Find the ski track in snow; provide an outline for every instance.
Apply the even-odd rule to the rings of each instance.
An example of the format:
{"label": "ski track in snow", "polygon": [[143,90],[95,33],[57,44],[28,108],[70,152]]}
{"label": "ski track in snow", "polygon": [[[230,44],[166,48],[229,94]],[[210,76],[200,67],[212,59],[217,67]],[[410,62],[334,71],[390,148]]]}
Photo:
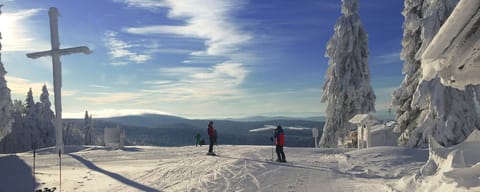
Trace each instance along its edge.
{"label": "ski track in snow", "polygon": [[[350,158],[342,152],[308,148],[285,148],[288,163],[269,162],[264,159],[271,159],[272,146],[216,146],[219,156],[206,156],[208,146],[198,147],[140,147],[136,146],[121,150],[108,151],[99,147],[88,147],[62,155],[62,191],[166,191],[262,191],[266,192],[275,191],[297,192],[308,191],[392,191],[388,185],[398,180],[377,175],[377,171],[385,168],[390,162],[385,162],[383,166],[381,160],[371,162],[361,153],[354,158]],[[54,154],[52,149],[46,149],[37,155],[36,168],[36,175],[37,189],[45,187],[59,187],[58,175],[58,154]],[[407,166],[401,165],[391,167],[395,172],[409,174],[418,169],[421,164],[409,162]],[[31,153],[19,153],[19,157],[30,166],[32,165]],[[391,157],[384,157],[388,160],[402,161]],[[363,173],[364,170],[372,170],[369,174]],[[356,158],[359,162],[350,162]],[[340,166],[340,162],[346,165]]]}

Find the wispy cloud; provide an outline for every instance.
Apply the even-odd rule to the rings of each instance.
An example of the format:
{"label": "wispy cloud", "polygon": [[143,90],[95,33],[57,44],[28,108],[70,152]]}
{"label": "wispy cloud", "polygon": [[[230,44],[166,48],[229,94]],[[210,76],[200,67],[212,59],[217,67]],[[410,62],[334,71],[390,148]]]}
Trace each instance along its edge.
{"label": "wispy cloud", "polygon": [[196,38],[205,39],[206,50],[192,52],[193,55],[205,55],[216,56],[228,54],[238,50],[239,46],[247,42],[252,39],[251,35],[243,31],[231,20],[230,15],[234,10],[241,6],[242,1],[212,0],[185,0],[181,1],[173,0],[158,1],[146,0],[123,0],[127,5],[143,8],[169,8],[168,17],[172,19],[181,20],[185,21],[186,25],[154,25],[139,27],[133,27],[125,28],[124,31],[134,34],[171,34],[189,38]]}
{"label": "wispy cloud", "polygon": [[[247,32],[242,30],[242,26],[233,20],[233,13],[243,6],[244,1],[236,0],[184,0],[180,1],[174,0],[113,0],[129,6],[144,9],[158,13],[160,9],[168,9],[167,17],[172,20],[183,21],[184,25],[147,25],[135,27],[125,27],[122,31],[134,35],[143,35],[147,37],[154,35],[172,35],[180,39],[198,39],[204,41],[205,49],[191,51],[185,54],[186,58],[181,64],[204,64],[200,66],[165,68],[160,69],[160,83],[145,82],[146,88],[142,93],[153,94],[161,94],[163,100],[179,101],[184,100],[218,100],[237,98],[245,95],[244,91],[239,87],[244,81],[249,72],[243,62],[248,60],[238,56],[246,52],[241,48],[252,40],[253,36]],[[249,54],[249,58],[254,56]],[[167,83],[164,81],[172,81]]]}
{"label": "wispy cloud", "polygon": [[389,53],[383,55],[375,56],[374,56],[371,61],[372,65],[379,65],[390,64],[394,63],[401,62],[400,57],[400,51],[397,52]]}
{"label": "wispy cloud", "polygon": [[41,93],[42,88],[44,84],[47,84],[47,87],[51,87],[45,82],[33,82],[29,80],[22,78],[8,75],[4,77],[7,79],[7,84],[10,89],[12,94],[19,95],[26,95],[26,94],[31,87],[33,92],[34,96],[38,97]]}
{"label": "wispy cloud", "polygon": [[[170,113],[158,110],[144,109],[104,109],[100,110],[89,110],[89,114],[93,116],[95,118],[104,118],[121,116],[134,115],[150,114],[171,115],[175,115]],[[66,118],[83,118],[85,114],[85,112],[81,111],[83,112],[71,113],[64,113],[63,117]]]}
{"label": "wispy cloud", "polygon": [[243,64],[226,62],[213,66],[212,68],[188,67],[168,68],[160,69],[159,72],[164,76],[170,78],[170,80],[164,80],[153,82],[143,82],[151,88],[143,90],[144,93],[149,93],[162,94],[162,99],[178,101],[185,100],[219,100],[237,98],[245,95],[244,91],[238,88],[238,87],[244,80],[248,72],[242,65]]}
{"label": "wispy cloud", "polygon": [[36,40],[42,38],[34,38],[38,34],[33,32],[35,30],[30,30],[25,21],[30,18],[39,14],[43,9],[27,9],[25,10],[19,10],[15,12],[3,12],[0,16],[0,31],[2,34],[2,45],[3,43],[2,51],[36,51],[50,47],[48,41],[40,41]]}
{"label": "wispy cloud", "polygon": [[[54,94],[53,89],[53,85],[50,84],[46,82],[33,82],[27,79],[22,78],[8,75],[4,77],[7,79],[7,84],[11,91],[12,95],[23,98],[22,96],[26,96],[27,93],[30,88],[32,88],[32,92],[34,96],[34,97],[38,98],[42,92],[42,89],[43,85],[47,85],[48,91],[51,96],[50,99],[53,103],[53,96]],[[73,90],[62,90],[62,96],[73,96],[77,94],[77,91]]]}
{"label": "wispy cloud", "polygon": [[76,98],[79,100],[87,102],[93,104],[105,104],[118,103],[122,102],[129,101],[140,98],[142,95],[141,93],[123,92],[118,92],[114,93],[102,93],[96,96],[83,96]]}
{"label": "wispy cloud", "polygon": [[[151,55],[137,53],[133,51],[131,51],[135,46],[117,38],[117,33],[112,31],[110,31],[105,33],[105,41],[106,47],[110,49],[109,53],[113,60],[114,59],[126,59],[133,62],[138,63],[143,63],[151,59]],[[112,64],[117,65],[122,65],[129,64],[126,62],[118,61],[116,62],[112,62]]]}
{"label": "wispy cloud", "polygon": [[109,89],[110,87],[102,85],[92,84],[90,85],[88,85],[88,87],[95,88],[105,89]]}

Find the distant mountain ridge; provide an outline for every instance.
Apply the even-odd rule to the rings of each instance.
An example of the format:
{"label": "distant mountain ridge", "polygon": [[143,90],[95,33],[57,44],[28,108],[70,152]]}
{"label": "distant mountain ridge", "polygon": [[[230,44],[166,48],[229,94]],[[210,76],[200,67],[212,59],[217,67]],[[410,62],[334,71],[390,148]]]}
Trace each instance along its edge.
{"label": "distant mountain ridge", "polygon": [[[122,116],[106,118],[97,118],[100,120],[117,123],[124,125],[155,128],[162,127],[167,125],[178,124],[187,124],[193,121],[207,121],[211,120],[203,119],[190,119],[182,117],[170,115],[154,114],[144,114],[142,115],[134,115]],[[210,119],[213,121],[223,121],[246,122],[251,122],[274,121],[294,121],[298,120],[303,121],[311,121],[322,122],[326,119],[322,116],[314,117],[309,117],[303,118],[280,116],[275,116],[271,117],[267,116],[250,116],[252,117],[237,118],[215,119]]]}
{"label": "distant mountain ridge", "polygon": [[151,114],[144,114],[142,115],[134,115],[122,116],[106,118],[99,118],[99,120],[107,121],[112,122],[118,123],[124,125],[136,126],[143,127],[148,127],[152,128],[164,125],[182,123],[184,123],[191,120],[186,118],[171,115]]}
{"label": "distant mountain ridge", "polygon": [[322,116],[306,117],[296,117],[278,116],[250,116],[252,117],[236,118],[228,118],[223,120],[240,121],[250,121],[248,122],[255,121],[263,121],[282,120],[301,120],[314,121],[323,122],[325,119],[326,118]]}
{"label": "distant mountain ridge", "polygon": [[[126,131],[128,144],[137,145],[170,146],[182,146],[194,144],[194,135],[199,132],[206,141],[208,139],[207,130],[207,126],[209,119],[189,119],[170,115],[148,114],[136,115],[106,118],[100,118],[94,119],[94,129],[99,138],[103,137],[103,128],[118,127]],[[301,127],[306,129],[300,130],[285,130],[288,146],[307,147],[314,146],[312,131],[308,128],[318,128],[321,134],[324,122],[305,119],[282,117],[257,117],[255,118],[246,118],[239,120],[212,119],[218,134],[218,142],[222,144],[245,145],[271,145],[272,130],[256,132],[250,132],[250,130],[264,127],[267,125],[281,125],[287,127]],[[66,119],[65,122],[74,123],[76,127],[83,127],[83,119]]]}

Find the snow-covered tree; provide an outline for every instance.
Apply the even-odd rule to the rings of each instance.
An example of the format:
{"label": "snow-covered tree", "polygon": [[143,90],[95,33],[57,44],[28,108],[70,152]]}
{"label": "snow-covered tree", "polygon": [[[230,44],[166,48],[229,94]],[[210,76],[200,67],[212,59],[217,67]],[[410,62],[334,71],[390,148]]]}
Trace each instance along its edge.
{"label": "snow-covered tree", "polygon": [[[10,90],[7,86],[7,82],[5,79],[6,71],[3,64],[1,60],[1,51],[0,54],[0,141],[7,135],[11,132],[13,120],[11,113],[12,107],[12,103],[11,99]],[[0,43],[0,52],[2,48],[2,46],[1,41]],[[0,39],[2,39],[1,36],[1,31],[0,34]],[[2,5],[0,5],[1,9]],[[0,9],[0,13],[1,15],[1,11]]]}
{"label": "snow-covered tree", "polygon": [[326,73],[326,80],[323,89],[322,102],[327,102],[326,117],[326,121],[320,142],[320,146],[325,147],[333,147],[337,146],[338,140],[342,140],[354,126],[348,122],[355,114],[367,113],[375,111],[374,106],[376,97],[370,84],[370,71],[368,63],[368,38],[358,14],[358,0],[342,0],[342,11],[343,15],[338,19],[334,29],[334,34],[327,45],[326,55],[329,59],[329,67]]}
{"label": "snow-covered tree", "polygon": [[95,139],[93,131],[93,120],[91,114],[89,117],[88,112],[87,110],[85,113],[84,123],[85,131],[85,144],[87,145],[91,145],[95,144]]}
{"label": "snow-covered tree", "polygon": [[[420,61],[416,59],[416,55],[422,44],[420,36],[422,30],[421,26],[422,8],[424,0],[405,0],[403,14],[405,18],[403,25],[404,30],[402,44],[401,58],[404,62],[403,69],[403,73],[405,76],[400,87],[393,92],[392,105],[396,107],[397,131],[401,132],[405,132],[405,130],[413,130],[417,125],[415,120],[420,112],[421,110],[412,105],[412,101],[413,95],[420,81],[421,70],[420,69],[421,65]],[[405,139],[401,140],[400,144],[405,144]]]}
{"label": "snow-covered tree", "polygon": [[55,144],[55,128],[53,123],[54,115],[53,111],[51,109],[51,103],[49,99],[49,94],[46,86],[45,84],[42,88],[42,92],[40,96],[40,102],[35,103],[35,111],[37,115],[36,123],[40,133],[38,140],[39,146],[37,147],[45,147],[54,146]]}
{"label": "snow-covered tree", "polygon": [[438,78],[430,81],[420,82],[421,76],[421,62],[419,58],[454,8],[459,0],[406,0],[403,13],[405,19],[403,27],[404,31],[402,43],[403,47],[401,57],[404,61],[404,65],[403,72],[405,77],[400,87],[394,92],[392,104],[397,107],[397,112],[396,116],[398,123],[397,130],[401,132],[399,140],[399,144],[411,147],[426,147],[428,142],[428,137],[431,135],[441,144],[446,146],[456,144],[463,141],[479,123],[478,116],[475,107],[473,88],[470,88],[463,91],[448,87],[443,86],[440,82]]}
{"label": "snow-covered tree", "polygon": [[33,113],[35,103],[34,101],[32,89],[30,88],[28,92],[27,91],[27,95],[25,101],[26,110],[27,110],[26,112],[31,114],[32,113]]}
{"label": "snow-covered tree", "polygon": [[55,144],[55,130],[52,121],[54,117],[53,111],[51,109],[51,104],[49,100],[47,87],[44,84],[40,98],[40,102],[35,103],[32,90],[29,89],[24,104],[21,100],[16,100],[13,105],[12,115],[14,120],[12,131],[0,144],[0,151],[9,153],[12,152],[20,152],[52,146]]}

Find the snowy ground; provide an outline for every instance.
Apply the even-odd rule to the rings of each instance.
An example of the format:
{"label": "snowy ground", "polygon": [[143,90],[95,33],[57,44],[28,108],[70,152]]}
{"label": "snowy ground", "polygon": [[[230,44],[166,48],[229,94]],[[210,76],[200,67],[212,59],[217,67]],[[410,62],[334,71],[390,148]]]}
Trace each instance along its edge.
{"label": "snowy ground", "polygon": [[[199,147],[144,147],[136,146],[121,150],[109,151],[99,147],[67,147],[70,153],[62,155],[62,191],[247,191],[386,191],[395,191],[394,187],[401,177],[415,174],[428,158],[428,150],[393,147],[379,147],[354,151],[344,151],[337,149],[285,148],[288,163],[282,163],[270,162],[273,147],[265,146],[219,146],[217,150],[220,156],[206,156],[207,146]],[[11,155],[0,155],[0,191],[33,191],[33,179],[31,175],[32,159],[32,153],[20,153]],[[36,188],[51,187],[59,187],[58,154],[54,154],[52,149],[43,149],[38,152],[36,163],[36,173],[35,182]]]}

